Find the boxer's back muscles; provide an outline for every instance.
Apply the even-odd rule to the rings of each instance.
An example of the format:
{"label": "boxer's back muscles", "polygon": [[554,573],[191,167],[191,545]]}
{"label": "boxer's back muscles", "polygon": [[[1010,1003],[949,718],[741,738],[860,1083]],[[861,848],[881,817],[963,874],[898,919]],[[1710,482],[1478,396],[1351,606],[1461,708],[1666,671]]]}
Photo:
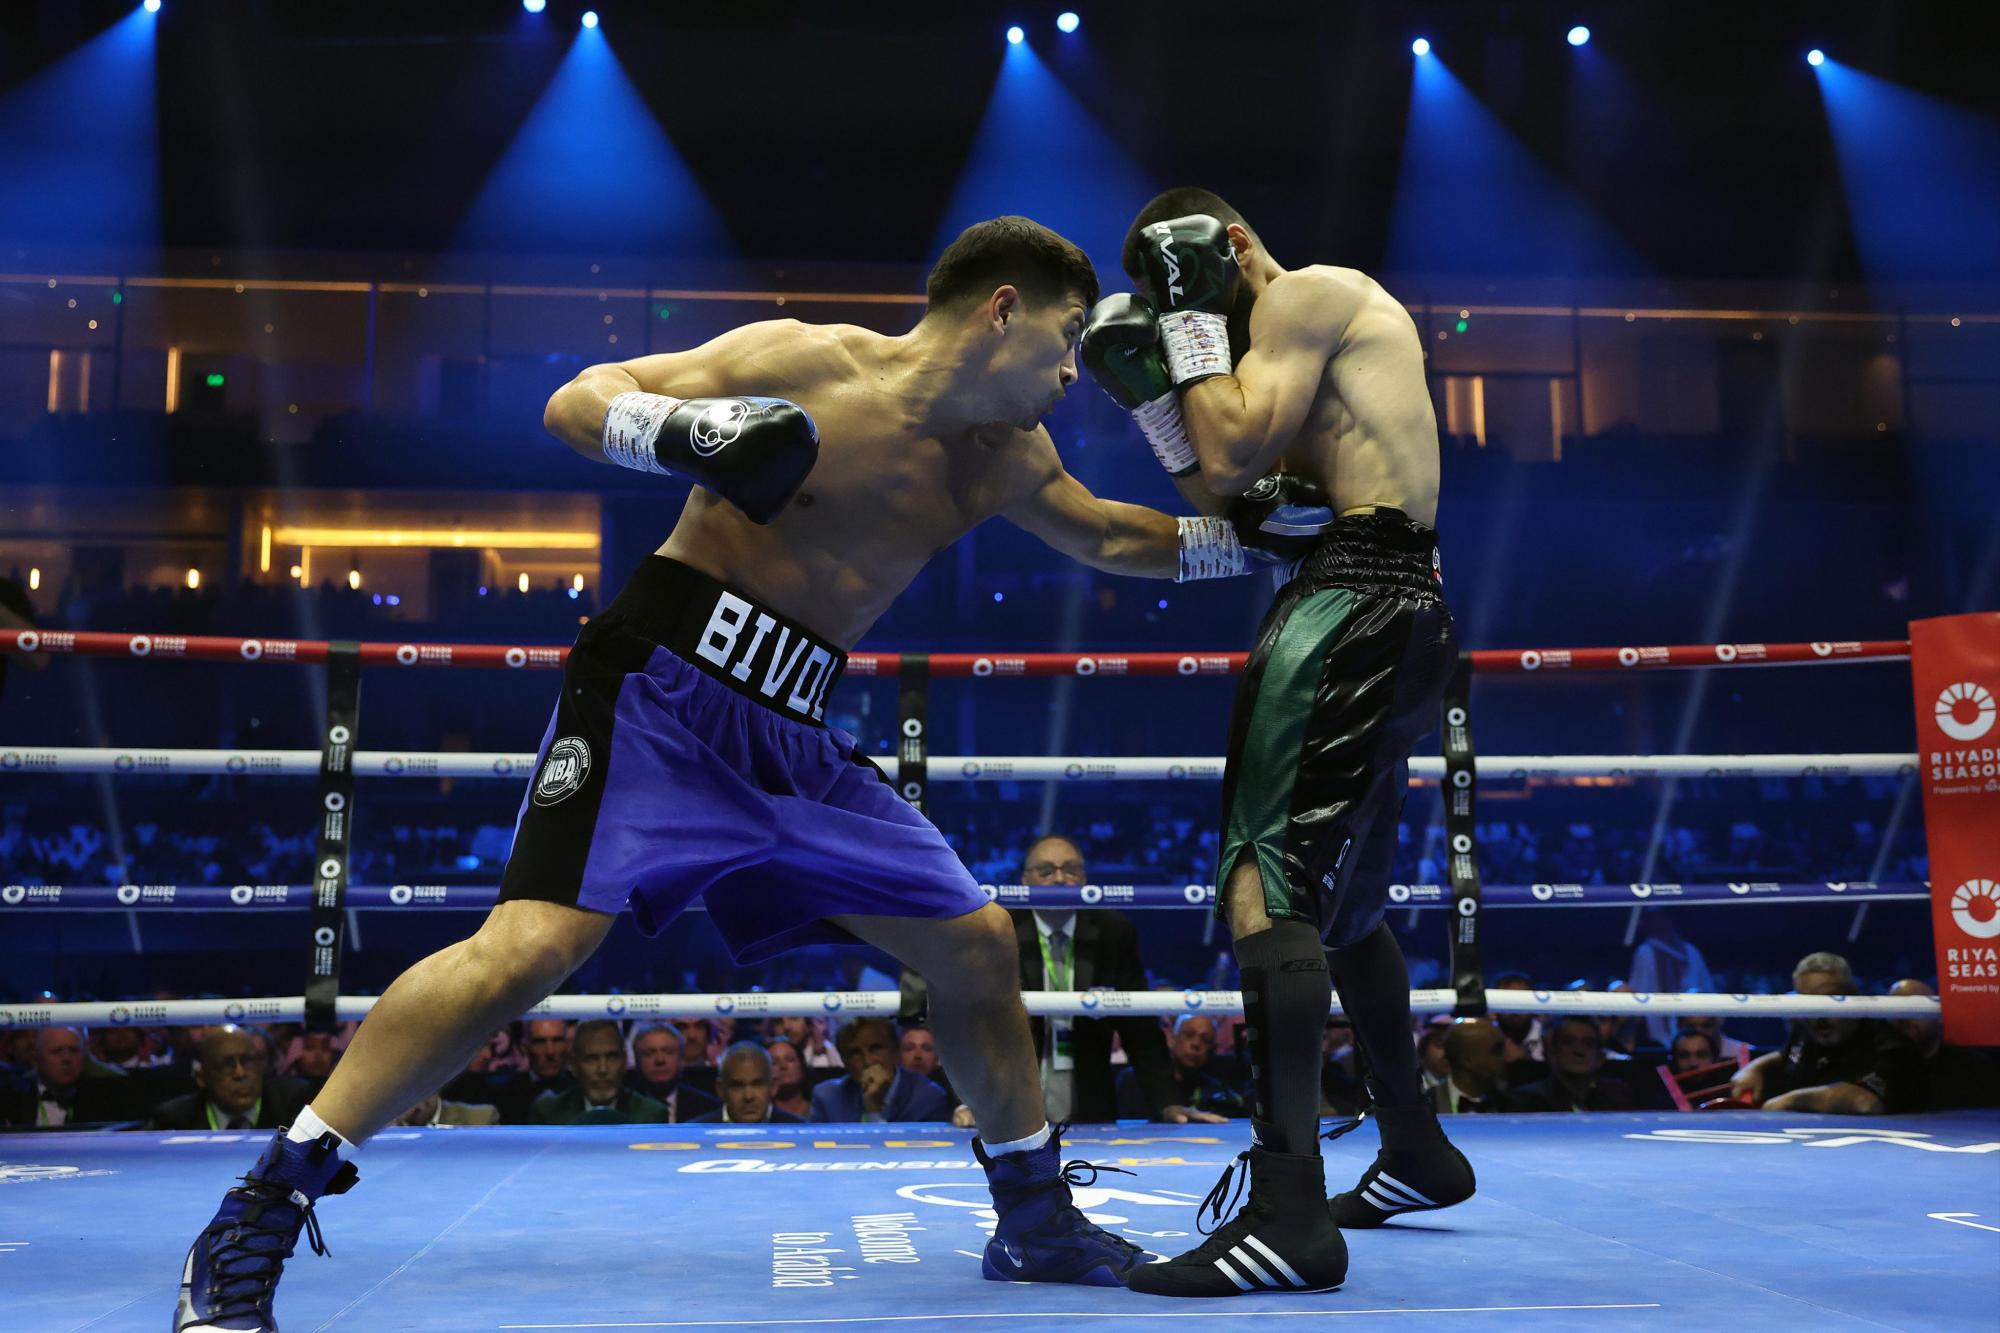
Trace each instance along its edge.
{"label": "boxer's back muscles", "polygon": [[[1081,558],[1091,558],[1035,522],[1054,488],[1095,502],[1069,479],[1044,428],[1020,429],[1001,423],[942,429],[923,419],[925,404],[939,399],[935,373],[898,357],[897,340],[858,327],[779,320],[743,326],[690,351],[654,356],[584,372],[622,378],[608,390],[634,389],[686,398],[753,394],[783,397],[800,405],[818,426],[819,460],[789,507],[768,525],[755,524],[729,504],[697,486],[659,552],[745,590],[845,645],[855,642],[934,555],[983,521],[1001,512]],[[552,428],[582,454],[597,458],[599,421],[551,421]]]}
{"label": "boxer's back muscles", "polygon": [[[1370,506],[1394,507],[1427,526],[1435,523],[1439,484],[1439,452],[1435,418],[1424,374],[1424,347],[1408,311],[1374,280],[1354,269],[1314,266],[1275,280],[1259,302],[1261,308],[1286,284],[1306,280],[1327,303],[1325,317],[1337,331],[1338,340],[1320,378],[1314,400],[1294,442],[1283,451],[1287,470],[1308,473],[1329,489],[1337,513]],[[1252,313],[1253,341],[1257,326],[1257,312]]]}

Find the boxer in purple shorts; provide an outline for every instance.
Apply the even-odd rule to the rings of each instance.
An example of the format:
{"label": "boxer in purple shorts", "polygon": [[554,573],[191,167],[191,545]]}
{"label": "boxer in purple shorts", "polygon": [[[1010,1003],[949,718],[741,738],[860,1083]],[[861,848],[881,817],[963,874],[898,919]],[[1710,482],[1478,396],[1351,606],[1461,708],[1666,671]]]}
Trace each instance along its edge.
{"label": "boxer in purple shorts", "polygon": [[809,941],[865,941],[931,979],[931,1022],[955,1089],[974,1113],[999,1223],[981,1264],[989,1278],[1122,1285],[1143,1252],[1076,1211],[1043,1106],[1010,918],[981,895],[940,834],[824,718],[825,701],[853,645],[935,554],[990,517],[1003,516],[1077,560],[1114,573],[1180,579],[1240,573],[1267,556],[1258,500],[1220,517],[1184,518],[1097,498],[1067,473],[1041,420],[1075,381],[1077,340],[1099,288],[1088,258],[1064,238],[1022,217],[969,227],[943,254],[928,281],[926,315],[905,335],[781,320],[746,325],[691,350],[589,368],[551,398],[545,425],[587,459],[696,481],[669,538],[579,636],[521,813],[500,902],[474,935],[412,966],[383,994],[314,1103],[272,1143],[191,1247],[183,1272],[176,1333],[273,1328],[273,1290],[317,1199],[355,1183],[348,1151],[457,1073],[490,1032],[544,998],[595,950],[622,908],[656,932],[700,896],[740,960],[756,961]]}

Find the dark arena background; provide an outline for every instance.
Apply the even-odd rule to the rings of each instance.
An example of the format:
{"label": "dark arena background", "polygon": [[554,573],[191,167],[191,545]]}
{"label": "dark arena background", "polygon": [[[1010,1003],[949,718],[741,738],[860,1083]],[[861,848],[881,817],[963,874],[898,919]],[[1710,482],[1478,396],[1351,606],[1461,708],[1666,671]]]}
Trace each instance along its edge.
{"label": "dark arena background", "polygon": [[[543,407],[586,367],[686,349],[761,319],[911,330],[937,255],[971,223],[1020,213],[1071,238],[1116,293],[1127,225],[1165,187],[1203,185],[1240,209],[1277,263],[1361,269],[1406,308],[1421,339],[1442,464],[1437,547],[1464,658],[1442,725],[1419,741],[1396,835],[1387,920],[1408,961],[1426,1079],[1453,1135],[1480,1173],[1480,1194],[1451,1211],[1351,1236],[1352,1273],[1339,1291],[1181,1304],[1114,1289],[981,1282],[980,1253],[995,1225],[946,1057],[925,1056],[924,983],[878,949],[820,944],[739,966],[701,905],[651,936],[626,915],[537,1016],[506,1024],[443,1093],[505,1123],[443,1130],[433,1107],[357,1156],[364,1182],[317,1214],[337,1259],[294,1258],[276,1302],[288,1328],[1142,1328],[1344,1317],[1408,1327],[1989,1327],[2000,1297],[2000,1032],[2000,750],[1988,735],[2000,689],[2000,122],[1989,13],[1972,3],[901,4],[18,0],[0,7],[0,1129],[0,1328],[160,1328],[205,1210],[332,1074],[369,1007],[409,965],[475,931],[496,896],[570,645],[674,528],[690,483],[589,462],[548,433]],[[1136,1173],[1070,1183],[1089,1217],[1166,1256],[1200,1244],[1195,1205],[1248,1136],[1254,1090],[1230,929],[1214,910],[1230,702],[1274,585],[1266,575],[1183,583],[1092,571],[998,518],[936,555],[861,641],[825,708],[1017,920],[1036,1032],[1119,1021],[1113,1103],[1068,1106],[1070,1154]],[[1189,514],[1128,414],[1085,374],[1044,420],[1066,467],[1097,495]],[[1896,1068],[1862,1112],[1745,1090],[1750,1061],[1854,1023]],[[865,1015],[894,1020],[899,1077],[945,1090],[934,1112],[840,1126],[831,1095]],[[617,1019],[631,1127],[553,1119],[583,1067],[573,1022]],[[703,1129],[747,1043],[788,1057],[766,1081],[812,1125]],[[1094,977],[1034,955],[1038,917],[1132,935]],[[1328,1119],[1367,1111],[1366,1070],[1336,1010],[1321,1078]],[[1930,686],[1921,627],[1947,617],[1977,650]],[[1927,773],[1988,804],[1947,847]],[[1367,1131],[1325,1147],[1331,1192],[1369,1163]],[[1470,1032],[1498,1034],[1509,1070],[1482,1084]],[[1581,1014],[1600,1060],[1550,1068]],[[1138,1044],[1178,1081],[1170,1103],[1140,1087]],[[224,1067],[256,1082],[239,1115],[218,1092]],[[1541,1116],[1525,1085],[1569,1093]]]}

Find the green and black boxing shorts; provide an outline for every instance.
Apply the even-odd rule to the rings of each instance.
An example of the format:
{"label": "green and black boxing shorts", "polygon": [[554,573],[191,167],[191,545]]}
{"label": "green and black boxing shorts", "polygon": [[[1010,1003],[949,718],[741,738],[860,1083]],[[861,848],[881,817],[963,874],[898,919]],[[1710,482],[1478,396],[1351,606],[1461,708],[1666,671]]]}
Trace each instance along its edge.
{"label": "green and black boxing shorts", "polygon": [[1270,917],[1313,923],[1330,948],[1352,944],[1376,928],[1385,910],[1411,751],[1419,738],[1437,725],[1441,698],[1456,664],[1455,624],[1442,595],[1436,532],[1391,508],[1338,518],[1278,594],[1263,622],[1235,699],[1224,785],[1217,902],[1225,912],[1228,877],[1243,858],[1255,857]]}

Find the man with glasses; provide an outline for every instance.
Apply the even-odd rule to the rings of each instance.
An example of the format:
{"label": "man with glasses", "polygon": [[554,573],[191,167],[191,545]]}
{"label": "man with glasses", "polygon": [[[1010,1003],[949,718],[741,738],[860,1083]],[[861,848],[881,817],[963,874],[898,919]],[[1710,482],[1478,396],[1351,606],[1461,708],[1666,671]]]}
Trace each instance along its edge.
{"label": "man with glasses", "polygon": [[194,1074],[199,1091],[167,1100],[153,1110],[151,1129],[192,1131],[271,1130],[286,1124],[306,1105],[310,1089],[303,1081],[283,1076],[267,1076],[268,1059],[263,1042],[253,1032],[232,1024],[208,1029],[197,1044]]}
{"label": "man with glasses", "polygon": [[[1163,1035],[1155,1018],[1129,1015],[1103,1018],[1037,1018],[1030,1020],[1041,1062],[1045,1109],[1050,1120],[1095,1123],[1119,1118],[1112,1050],[1114,1032],[1125,1052],[1151,1118],[1171,1123],[1221,1123],[1223,1117],[1179,1104]],[[1023,990],[1084,991],[1094,988],[1138,992],[1150,988],[1132,924],[1114,911],[1053,908],[1014,913]],[[1023,861],[1023,882],[1031,886],[1081,886],[1087,877],[1084,855],[1073,839],[1051,834],[1030,844]]]}

